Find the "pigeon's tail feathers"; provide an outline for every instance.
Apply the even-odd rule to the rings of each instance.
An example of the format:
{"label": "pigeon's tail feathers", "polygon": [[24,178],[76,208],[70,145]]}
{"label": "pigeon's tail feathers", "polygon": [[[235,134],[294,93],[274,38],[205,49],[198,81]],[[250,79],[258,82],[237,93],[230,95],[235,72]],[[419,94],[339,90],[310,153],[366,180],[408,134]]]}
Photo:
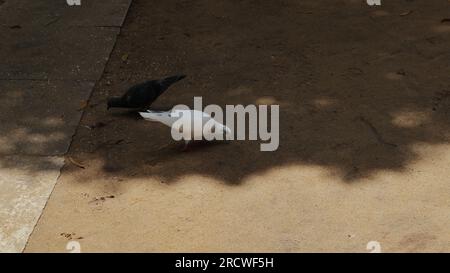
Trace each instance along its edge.
{"label": "pigeon's tail feathers", "polygon": [[146,120],[158,122],[162,123],[168,126],[171,126],[173,123],[173,119],[170,115],[170,112],[156,111],[147,110],[147,112],[139,112],[140,115]]}
{"label": "pigeon's tail feathers", "polygon": [[161,80],[160,83],[161,86],[163,90],[167,89],[169,86],[181,80],[187,76],[185,75],[176,75],[174,76],[168,77]]}
{"label": "pigeon's tail feathers", "polygon": [[143,118],[147,120],[158,121],[163,118],[165,117],[169,117],[169,115],[167,112],[163,112],[147,110],[147,112],[139,112],[139,113]]}

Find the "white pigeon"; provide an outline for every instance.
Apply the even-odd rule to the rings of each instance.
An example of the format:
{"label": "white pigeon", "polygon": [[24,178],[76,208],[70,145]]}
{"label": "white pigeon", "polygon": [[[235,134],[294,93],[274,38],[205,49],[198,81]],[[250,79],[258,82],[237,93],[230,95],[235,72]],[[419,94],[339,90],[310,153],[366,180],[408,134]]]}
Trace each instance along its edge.
{"label": "white pigeon", "polygon": [[[173,109],[170,111],[157,111],[147,110],[147,112],[139,112],[140,115],[146,120],[163,123],[172,129],[172,135],[177,141],[183,139],[185,143],[183,150],[186,149],[191,140],[204,139],[209,141],[215,139],[223,139],[224,135],[232,134],[230,128],[213,119],[210,115],[204,112],[196,110],[187,110]],[[177,140],[174,136],[178,135]],[[221,138],[217,136],[223,136]]]}

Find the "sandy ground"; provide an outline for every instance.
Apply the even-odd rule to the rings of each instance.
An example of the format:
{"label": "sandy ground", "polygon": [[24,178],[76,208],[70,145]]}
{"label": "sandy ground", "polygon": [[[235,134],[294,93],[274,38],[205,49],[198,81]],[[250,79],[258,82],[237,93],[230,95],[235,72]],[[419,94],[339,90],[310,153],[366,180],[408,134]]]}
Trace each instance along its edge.
{"label": "sandy ground", "polygon": [[[45,210],[26,247],[27,252],[46,251],[65,252],[68,240],[77,240],[85,252],[107,251],[112,252],[146,251],[157,252],[186,251],[367,252],[367,242],[377,241],[385,252],[413,252],[450,251],[450,168],[450,80],[449,76],[450,38],[450,1],[382,1],[382,7],[370,7],[363,1],[259,1],[255,0],[237,1],[153,1],[135,0],[132,5],[107,67],[90,100],[69,151],[69,156],[79,163],[65,166]],[[118,110],[106,112],[105,97],[120,94],[135,82],[184,72],[188,77],[170,88],[152,107],[165,108],[181,103],[192,105],[194,96],[202,96],[204,104],[280,104],[280,148],[275,152],[259,152],[259,141],[236,141],[226,144],[200,145],[187,152],[180,152],[180,144],[171,139],[169,128],[139,119],[136,114]]]}

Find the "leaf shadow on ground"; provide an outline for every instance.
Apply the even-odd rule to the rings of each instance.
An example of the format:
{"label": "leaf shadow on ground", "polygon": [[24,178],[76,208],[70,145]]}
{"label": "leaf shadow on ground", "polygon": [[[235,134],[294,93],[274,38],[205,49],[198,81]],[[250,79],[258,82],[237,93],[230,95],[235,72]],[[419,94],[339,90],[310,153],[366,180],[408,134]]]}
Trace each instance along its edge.
{"label": "leaf shadow on ground", "polygon": [[[420,159],[414,148],[420,144],[433,145],[449,143],[450,84],[448,80],[450,32],[429,14],[439,14],[439,5],[408,3],[411,8],[421,9],[421,15],[398,16],[404,9],[403,4],[389,3],[384,6],[387,13],[375,13],[358,3],[347,1],[326,5],[321,1],[285,1],[275,4],[258,1],[218,1],[213,4],[206,1],[135,1],[102,78],[96,87],[73,141],[69,155],[88,166],[92,162],[101,162],[103,175],[125,177],[158,177],[169,183],[188,175],[197,174],[212,177],[231,185],[237,185],[253,174],[288,166],[306,165],[323,167],[339,180],[353,182],[381,171],[404,171],[410,163]],[[152,107],[159,109],[182,103],[192,107],[194,96],[203,96],[203,104],[233,105],[240,104],[280,104],[280,146],[276,152],[260,152],[258,141],[235,141],[225,144],[195,146],[191,152],[180,152],[180,145],[171,139],[169,129],[163,125],[144,121],[129,112],[107,111],[104,102],[107,96],[120,94],[130,85],[151,78],[157,78],[176,73],[186,73],[188,77],[170,88]],[[78,167],[68,167],[68,172],[84,172]],[[129,57],[125,60],[121,57],[125,54]]]}

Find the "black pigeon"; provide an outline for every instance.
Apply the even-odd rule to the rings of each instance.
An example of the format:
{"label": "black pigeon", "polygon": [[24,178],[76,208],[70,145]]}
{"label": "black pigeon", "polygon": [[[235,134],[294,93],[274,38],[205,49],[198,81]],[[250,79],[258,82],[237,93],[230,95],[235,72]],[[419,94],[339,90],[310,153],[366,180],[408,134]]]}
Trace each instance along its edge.
{"label": "black pigeon", "polygon": [[178,81],[186,77],[185,75],[177,75],[158,80],[150,80],[136,85],[130,88],[123,96],[119,97],[113,97],[108,99],[107,105],[107,109],[114,107],[119,108],[137,108],[142,109],[147,107],[151,105],[169,86]]}

